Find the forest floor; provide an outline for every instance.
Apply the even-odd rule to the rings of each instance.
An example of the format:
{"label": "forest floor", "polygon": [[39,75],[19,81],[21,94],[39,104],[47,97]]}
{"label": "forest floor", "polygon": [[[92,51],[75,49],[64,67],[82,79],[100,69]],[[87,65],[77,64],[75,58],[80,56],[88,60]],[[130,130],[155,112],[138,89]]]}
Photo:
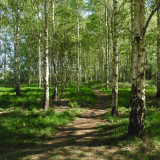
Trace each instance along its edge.
{"label": "forest floor", "polygon": [[47,142],[42,146],[42,150],[43,150],[41,154],[36,154],[29,158],[34,159],[63,159],[70,160],[83,159],[87,160],[102,159],[107,159],[103,157],[114,151],[109,149],[107,154],[106,150],[107,148],[103,146],[103,140],[102,133],[96,129],[99,125],[103,125],[105,122],[102,117],[106,114],[107,102],[107,96],[103,94],[96,90],[95,91],[97,95],[97,100],[95,104],[86,106],[86,111],[81,114],[80,117],[71,123],[60,129],[58,133],[55,135],[53,135],[53,139]]}
{"label": "forest floor", "polygon": [[[95,103],[84,106],[86,110],[80,114],[78,118],[64,127],[58,127],[58,132],[57,132],[48,138],[42,141],[42,143],[36,144],[25,144],[14,146],[9,147],[9,146],[4,147],[0,146],[0,160],[83,160],[136,160],[146,160],[150,159],[155,160],[159,160],[160,156],[160,152],[159,151],[160,145],[157,140],[155,145],[150,137],[146,137],[145,140],[133,139],[127,136],[129,109],[125,111],[121,110],[119,117],[110,117],[110,111],[109,106],[111,106],[110,102],[110,97],[95,89],[94,91],[97,95]],[[60,112],[68,109],[66,105],[54,108],[55,112],[59,113]],[[109,118],[106,120],[107,116]],[[124,92],[123,95],[124,98]]]}
{"label": "forest floor", "polygon": [[[97,130],[98,126],[105,124],[105,121],[103,117],[106,113],[108,103],[107,96],[103,94],[97,90],[95,90],[97,97],[96,104],[90,104],[86,107],[86,111],[81,114],[79,118],[67,125],[63,128],[59,128],[59,132],[54,135],[47,141],[40,145],[33,148],[29,146],[24,147],[24,146],[13,148],[7,148],[8,151],[6,151],[7,157],[11,157],[16,160],[16,154],[18,159],[30,159],[34,160],[38,159],[45,160],[53,159],[54,160],[58,159],[75,160],[79,160],[83,159],[88,160],[99,160],[109,158],[113,159],[117,159],[116,153],[117,151],[116,147],[112,146],[113,147],[105,146],[104,136],[102,132]],[[63,111],[65,108],[62,107]],[[57,109],[59,113],[59,111],[61,110]],[[9,160],[8,158],[4,160]]]}

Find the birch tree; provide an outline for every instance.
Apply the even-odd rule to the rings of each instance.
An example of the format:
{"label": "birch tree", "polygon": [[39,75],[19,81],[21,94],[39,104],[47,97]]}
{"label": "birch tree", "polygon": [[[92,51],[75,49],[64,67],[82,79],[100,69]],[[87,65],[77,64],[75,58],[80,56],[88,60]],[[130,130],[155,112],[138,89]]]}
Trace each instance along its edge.
{"label": "birch tree", "polygon": [[157,34],[157,92],[156,96],[160,98],[160,7],[157,11],[157,25],[158,29]]}
{"label": "birch tree", "polygon": [[134,48],[133,61],[132,80],[131,99],[131,104],[132,108],[130,113],[128,133],[129,135],[138,137],[142,137],[144,133],[144,124],[146,112],[145,99],[145,43],[144,45],[145,40],[145,36],[147,28],[150,22],[152,17],[158,8],[158,6],[153,8],[153,9],[149,17],[146,22],[144,24],[145,18],[144,10],[145,0],[135,0],[134,3]]}
{"label": "birch tree", "polygon": [[38,39],[38,69],[39,73],[38,71],[39,75],[38,74],[39,77],[39,85],[38,86],[40,89],[41,85],[42,76],[41,69],[41,34],[40,32]]}
{"label": "birch tree", "polygon": [[118,2],[117,0],[113,0],[113,13],[114,21],[113,28],[114,26],[113,37],[113,76],[112,93],[112,109],[111,114],[114,115],[118,115]]}
{"label": "birch tree", "polygon": [[45,68],[44,79],[44,102],[43,106],[44,104],[44,109],[47,110],[49,109],[49,57],[48,42],[48,0],[45,0],[44,8],[45,20],[44,36],[45,40],[44,47],[44,64]]}
{"label": "birch tree", "polygon": [[0,57],[1,55],[1,44],[2,46],[1,41],[1,34],[2,22],[2,10],[0,5]]}
{"label": "birch tree", "polygon": [[[132,72],[133,65],[133,61],[134,47],[134,2],[133,4],[134,0],[131,0],[131,33],[132,31],[131,36],[131,76],[129,77],[132,77]],[[131,84],[132,82],[132,78],[131,79]]]}
{"label": "birch tree", "polygon": [[108,45],[109,39],[109,26],[108,13],[108,9],[107,0],[105,0],[105,25],[106,29],[105,27],[106,31],[106,50],[105,48],[106,56],[106,90],[108,90],[109,84],[109,43]]}
{"label": "birch tree", "polygon": [[53,100],[56,101],[58,100],[58,86],[59,88],[58,74],[57,61],[56,61],[57,59],[55,51],[55,2],[56,1],[52,0],[52,33],[53,31],[52,40],[52,53],[54,69],[54,89]]}
{"label": "birch tree", "polygon": [[78,16],[79,12],[79,8],[78,3],[80,1],[77,0],[77,95],[79,92],[80,78],[80,42],[79,41],[80,31],[79,26],[80,28],[79,23],[79,16],[78,18],[79,14]]}
{"label": "birch tree", "polygon": [[14,85],[15,91],[17,96],[20,96],[21,95],[20,91],[20,87],[19,72],[19,28],[20,30],[19,25],[19,18],[20,10],[19,5],[20,7],[20,2],[21,1],[17,0],[17,6],[15,16],[16,16],[15,20],[16,22],[15,26],[14,41]]}

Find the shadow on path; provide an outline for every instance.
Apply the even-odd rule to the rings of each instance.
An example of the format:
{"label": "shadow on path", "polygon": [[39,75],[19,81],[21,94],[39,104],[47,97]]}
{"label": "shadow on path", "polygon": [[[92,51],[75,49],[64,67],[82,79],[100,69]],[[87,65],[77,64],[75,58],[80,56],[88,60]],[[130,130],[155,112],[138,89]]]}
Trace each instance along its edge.
{"label": "shadow on path", "polygon": [[[116,148],[115,150],[114,147],[118,141],[127,138],[126,136],[119,137],[114,139],[109,136],[112,134],[114,128],[119,127],[113,125],[110,129],[109,127],[107,132],[98,131],[97,126],[102,126],[106,123],[102,118],[106,113],[107,106],[108,104],[107,100],[107,96],[103,94],[96,90],[95,91],[97,95],[97,100],[95,104],[86,106],[86,111],[81,114],[81,116],[71,123],[67,125],[63,128],[60,128],[58,133],[54,135],[42,144],[38,145],[18,146],[19,147],[1,148],[0,146],[0,159],[12,160],[23,159],[41,159],[45,160],[54,159],[71,159],[75,160],[84,158],[83,159],[87,160],[88,159],[93,160],[98,158],[96,157],[103,157],[105,160],[109,153],[116,152]],[[108,154],[106,151],[108,148]],[[111,149],[112,146],[112,151]]]}

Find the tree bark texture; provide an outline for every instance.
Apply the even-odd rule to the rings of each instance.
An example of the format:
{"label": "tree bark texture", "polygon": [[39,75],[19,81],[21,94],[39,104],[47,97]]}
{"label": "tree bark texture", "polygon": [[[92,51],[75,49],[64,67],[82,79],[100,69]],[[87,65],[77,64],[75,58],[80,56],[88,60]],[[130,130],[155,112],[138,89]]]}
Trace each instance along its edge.
{"label": "tree bark texture", "polygon": [[157,92],[156,96],[160,98],[160,7],[157,11],[157,25],[158,29],[157,36]]}
{"label": "tree bark texture", "polygon": [[112,110],[111,114],[114,115],[118,115],[118,2],[117,0],[113,0],[113,7],[114,21],[113,28],[114,26],[113,37],[113,77],[112,94]]}
{"label": "tree bark texture", "polygon": [[53,42],[52,43],[52,53],[54,69],[54,91],[52,99],[55,101],[59,100],[58,99],[58,90],[59,84],[58,75],[58,71],[56,58],[55,49],[55,15],[54,17],[55,11],[55,2],[56,1],[52,0],[52,30],[53,34],[52,38]]}
{"label": "tree bark texture", "polygon": [[45,51],[44,52],[44,64],[45,68],[44,79],[44,109],[47,110],[49,109],[49,57],[48,42],[48,0],[45,0],[44,10],[45,12],[45,27],[44,32],[45,42],[44,47]]}
{"label": "tree bark texture", "polygon": [[20,87],[19,72],[19,13],[20,15],[19,2],[20,4],[19,0],[17,0],[17,3],[16,16],[15,32],[14,37],[14,87],[16,94],[16,96],[20,96],[21,95],[20,91]]}
{"label": "tree bark texture", "polygon": [[137,0],[135,1],[134,2],[134,46],[133,61],[132,76],[132,80],[131,99],[131,104],[132,108],[130,114],[130,120],[128,132],[129,135],[138,137],[142,137],[144,132],[144,123],[146,111],[145,102],[145,50],[144,43],[145,37],[141,35],[144,28],[144,0]]}
{"label": "tree bark texture", "polygon": [[[1,34],[2,22],[2,10],[0,5],[0,56],[2,54],[1,47],[2,44],[1,43],[2,37],[1,39]],[[0,60],[0,62],[1,62],[1,61]]]}
{"label": "tree bark texture", "polygon": [[79,38],[79,18],[77,18],[77,37],[78,41],[77,46],[77,95],[79,92],[80,78],[80,51]]}
{"label": "tree bark texture", "polygon": [[109,40],[108,35],[109,35],[109,31],[108,26],[109,28],[108,17],[108,9],[107,0],[105,0],[105,20],[106,34],[106,50],[105,48],[106,56],[106,90],[108,90],[109,84],[109,43],[108,45]]}
{"label": "tree bark texture", "polygon": [[38,87],[40,90],[41,86],[42,75],[41,70],[41,33],[40,33],[38,41],[38,66],[39,80],[39,85]]}
{"label": "tree bark texture", "polygon": [[131,0],[131,33],[132,31],[131,36],[131,77],[130,75],[131,79],[131,85],[132,83],[132,75],[133,61],[134,47],[134,0]]}

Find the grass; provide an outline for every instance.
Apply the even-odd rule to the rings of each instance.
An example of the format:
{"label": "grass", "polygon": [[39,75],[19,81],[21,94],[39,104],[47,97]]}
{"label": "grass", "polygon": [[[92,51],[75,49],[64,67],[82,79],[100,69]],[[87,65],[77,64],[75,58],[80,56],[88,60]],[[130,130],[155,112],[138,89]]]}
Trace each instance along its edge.
{"label": "grass", "polygon": [[58,114],[55,114],[54,110],[50,110],[46,112],[33,112],[13,111],[8,113],[4,113],[0,115],[0,135],[1,139],[0,140],[0,144],[4,146],[4,145],[9,146],[14,145],[29,144],[33,144],[38,143],[47,138],[54,133],[57,129],[57,127],[66,125],[66,124],[75,119],[75,118],[80,111],[81,110],[75,110],[71,112],[65,111]]}
{"label": "grass", "polygon": [[[93,103],[94,101],[95,95],[91,88],[87,86],[81,86],[79,94],[75,94],[76,92],[76,85],[69,85],[64,93],[63,99],[69,99],[69,104],[73,109],[69,110],[56,114],[52,107],[48,112],[44,112],[42,107],[43,105],[43,89],[38,89],[38,84],[32,84],[28,86],[23,85],[21,88],[21,96],[18,98],[12,88],[6,87],[0,87],[0,146],[10,146],[31,144],[35,144],[40,143],[47,138],[48,138],[55,132],[56,132],[58,127],[63,126],[72,121],[78,116],[83,109],[79,108],[82,103]],[[50,97],[52,96],[50,93]]]}
{"label": "grass", "polygon": [[111,116],[111,112],[112,90],[111,86],[106,92],[104,85],[96,85],[92,86],[97,88],[101,91],[109,96],[109,102],[110,106],[105,117],[106,121],[106,124],[102,126],[99,126],[98,129],[100,131],[105,135],[104,140],[109,146],[117,146],[118,150],[117,155],[118,156],[122,157],[119,159],[145,160],[156,160],[160,159],[160,135],[159,137],[160,131],[160,117],[159,119],[160,111],[160,106],[158,102],[160,102],[160,100],[154,98],[154,97],[156,93],[156,87],[154,86],[147,85],[146,88],[146,103],[147,111],[146,109],[145,130],[145,135],[143,139],[141,139],[130,137],[127,136],[129,121],[129,114],[131,109],[130,106],[130,85],[128,84],[121,84],[120,82],[119,87],[119,113],[120,113],[119,117],[115,116]]}
{"label": "grass", "polygon": [[74,84],[70,85],[66,88],[66,91],[63,96],[64,99],[68,99],[73,100],[71,101],[78,104],[76,105],[83,105],[87,103],[94,103],[95,101],[96,95],[92,89],[89,85],[81,85],[79,89],[79,93],[77,95],[76,90],[76,85],[72,85]]}
{"label": "grass", "polygon": [[[114,153],[110,152],[106,157],[103,153],[95,151],[94,156],[98,159],[109,159],[132,160],[160,160],[160,117],[159,119],[160,111],[160,100],[154,98],[156,91],[156,87],[147,82],[146,91],[146,105],[147,107],[145,125],[145,135],[143,139],[140,139],[127,136],[129,120],[130,106],[130,84],[126,83],[119,83],[119,117],[110,115],[111,111],[112,89],[111,87],[106,91],[103,84],[92,83],[87,85],[81,85],[80,87],[79,94],[76,94],[76,86],[75,84],[67,86],[64,93],[63,98],[68,101],[68,105],[71,109],[56,114],[53,108],[46,112],[43,111],[42,107],[43,93],[43,89],[38,89],[37,83],[29,86],[24,85],[21,89],[22,93],[22,97],[16,97],[11,87],[0,87],[0,150],[3,146],[7,150],[9,147],[24,146],[28,145],[30,150],[44,141],[50,139],[60,126],[64,126],[75,119],[80,113],[83,107],[89,103],[94,104],[96,96],[92,89],[93,87],[98,89],[109,97],[109,107],[105,116],[105,124],[97,126],[97,130],[102,134],[93,141],[93,146],[99,146],[99,149],[107,147],[117,151]],[[82,150],[76,153],[80,160],[82,159],[88,154]],[[30,153],[26,151],[26,153],[20,152],[20,157],[29,156]],[[52,156],[53,159],[61,159],[61,153]],[[71,149],[74,151],[75,146]],[[88,152],[92,152],[90,149]]]}

